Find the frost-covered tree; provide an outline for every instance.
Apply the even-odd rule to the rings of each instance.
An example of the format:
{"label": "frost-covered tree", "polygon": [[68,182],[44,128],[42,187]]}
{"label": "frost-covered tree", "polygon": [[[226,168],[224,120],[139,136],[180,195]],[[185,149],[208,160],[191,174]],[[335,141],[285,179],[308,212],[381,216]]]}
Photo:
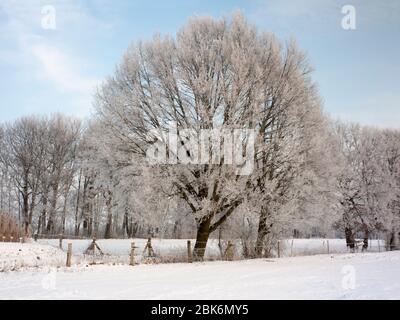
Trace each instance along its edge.
{"label": "frost-covered tree", "polygon": [[338,224],[344,231],[348,246],[354,250],[356,234],[362,232],[364,239],[363,249],[368,248],[368,239],[373,232],[387,232],[388,226],[393,223],[391,207],[394,203],[394,199],[398,196],[393,177],[390,173],[390,163],[394,163],[396,156],[393,148],[397,148],[396,144],[387,144],[388,138],[379,128],[363,127],[357,124],[351,124],[338,123],[336,127],[342,158],[342,168],[338,175],[338,191],[340,195],[340,202],[343,212],[342,221]]}
{"label": "frost-covered tree", "polygon": [[389,249],[399,249],[400,245],[400,131],[391,129],[386,129],[381,132],[383,151],[383,163],[386,174],[386,182],[387,188],[386,193],[388,194],[389,200],[387,215],[381,220],[387,234],[386,243]]}
{"label": "frost-covered tree", "polygon": [[[47,127],[48,132],[46,144],[46,153],[48,164],[46,171],[50,177],[47,179],[46,192],[50,191],[50,196],[48,201],[44,196],[43,199],[49,202],[46,228],[46,232],[52,234],[55,232],[54,225],[54,221],[56,217],[58,201],[63,197],[68,198],[69,193],[74,175],[76,170],[76,152],[81,133],[81,124],[78,120],[59,115],[55,115],[49,119],[49,123]],[[61,217],[61,220],[65,220],[65,217]],[[40,223],[45,224],[44,219]],[[65,203],[63,211],[65,213]],[[41,216],[45,219],[45,214]]]}
{"label": "frost-covered tree", "polygon": [[[291,81],[287,80],[289,89],[285,95],[280,89],[280,95],[271,95],[271,100],[276,100],[275,104],[266,119],[261,118],[260,122],[270,122],[270,126],[260,131],[260,138],[263,142],[256,145],[256,170],[253,178],[249,196],[254,199],[254,204],[258,205],[260,214],[256,248],[256,254],[261,255],[263,249],[271,250],[265,247],[265,237],[273,236],[273,231],[283,230],[292,227],[302,218],[310,221],[317,213],[312,214],[312,206],[318,207],[320,217],[325,215],[329,212],[324,204],[331,195],[332,176],[335,168],[334,159],[334,153],[326,149],[326,145],[331,140],[328,128],[328,120],[323,116],[319,101],[308,75],[309,71],[304,63],[304,57],[299,54],[295,71],[289,77],[294,77]],[[271,239],[266,242],[270,243]]]}
{"label": "frost-covered tree", "polygon": [[[107,80],[99,91],[96,102],[99,118],[109,136],[120,140],[131,153],[145,158],[147,150],[153,147],[158,140],[165,140],[172,125],[177,125],[177,145],[184,151],[175,155],[167,147],[168,160],[180,160],[174,165],[160,165],[152,167],[154,175],[167,186],[170,196],[176,196],[185,201],[197,224],[197,239],[194,252],[197,257],[202,257],[210,234],[223,224],[244,200],[251,190],[260,189],[267,199],[271,189],[280,189],[274,193],[285,193],[278,181],[290,180],[295,175],[291,170],[295,165],[290,159],[301,155],[301,150],[291,151],[301,143],[309,143],[305,126],[321,121],[319,105],[309,75],[309,67],[303,53],[291,42],[285,47],[271,34],[257,31],[255,27],[249,25],[241,15],[235,15],[231,21],[208,18],[191,19],[178,33],[176,38],[156,36],[152,41],[138,43],[128,50],[114,75]],[[253,129],[256,133],[256,164],[255,173],[248,176],[239,175],[236,167],[223,165],[223,157],[216,162],[199,165],[193,161],[196,155],[185,149],[190,139],[184,129],[190,129],[193,136],[200,136],[200,130],[229,129]],[[264,182],[272,180],[275,185],[271,186]],[[262,214],[261,225],[266,214]],[[241,137],[248,142],[249,137]]]}
{"label": "frost-covered tree", "polygon": [[1,162],[8,170],[16,190],[25,234],[29,235],[31,231],[32,220],[37,198],[41,173],[41,165],[44,153],[44,147],[43,138],[45,135],[45,128],[43,119],[32,117],[26,117],[18,120],[13,123],[4,124],[1,145]]}
{"label": "frost-covered tree", "polygon": [[[15,202],[20,209],[20,215],[24,226],[24,230],[27,235],[31,234],[35,231],[39,233],[55,233],[55,219],[59,220],[59,226],[64,224],[69,191],[73,183],[75,168],[75,145],[80,138],[80,121],[60,115],[55,115],[51,117],[25,117],[4,125],[2,131],[0,158],[4,175],[12,179],[12,184],[8,184],[8,188],[15,190],[16,196]],[[59,210],[62,200],[64,204],[62,211]],[[34,223],[35,228],[31,228]]]}

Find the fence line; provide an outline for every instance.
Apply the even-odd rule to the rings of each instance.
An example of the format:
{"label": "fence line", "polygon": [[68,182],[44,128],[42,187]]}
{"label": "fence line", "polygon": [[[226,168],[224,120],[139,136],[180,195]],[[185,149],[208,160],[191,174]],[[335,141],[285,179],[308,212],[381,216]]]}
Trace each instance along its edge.
{"label": "fence line", "polygon": [[[74,265],[78,266],[84,264],[88,265],[101,264],[134,266],[138,264],[171,263],[191,263],[195,261],[216,261],[221,260],[230,261],[249,258],[253,258],[257,256],[243,256],[243,240],[229,240],[209,239],[204,259],[196,259],[193,240],[180,240],[171,246],[167,240],[155,239],[133,239],[117,244],[123,249],[121,253],[116,253],[112,250],[107,252],[107,245],[111,242],[86,238],[81,243],[81,239],[63,239],[67,245],[64,249],[66,259],[56,265],[70,267]],[[277,241],[269,257],[281,258],[301,255],[330,254],[352,252],[379,252],[388,249],[382,240],[373,240],[368,243],[368,249],[362,250],[363,240],[354,242],[355,247],[353,251],[349,250],[344,239],[286,239]],[[0,259],[0,272],[6,270],[17,270],[19,266],[26,266],[31,264],[29,259],[25,261],[22,256],[4,260]],[[93,242],[99,241],[99,247],[105,246],[105,253],[101,255],[101,250],[94,249],[92,253],[83,253]],[[35,262],[32,267],[54,265],[54,261],[42,259]],[[58,247],[57,239],[50,239],[49,246]],[[247,241],[254,247],[256,241]],[[177,239],[170,239],[173,243]],[[14,266],[9,265],[14,261]],[[205,244],[204,241],[197,244]],[[149,251],[149,243],[152,249]],[[304,247],[304,243],[310,246]]]}
{"label": "fence line", "polygon": [[[59,236],[59,243],[55,241],[47,244],[63,249],[63,241],[68,242],[67,259],[67,266],[73,260],[84,263],[91,259],[90,264],[124,264],[133,266],[142,263],[191,263],[198,260],[207,261],[225,260],[229,261],[260,257],[252,252],[246,256],[244,252],[244,243],[253,250],[257,249],[254,241],[210,239],[206,242],[197,242],[192,240],[176,239],[116,239],[117,246],[107,240],[83,237],[72,239],[65,239]],[[285,239],[276,241],[268,255],[263,254],[264,257],[273,257],[277,258],[321,254],[330,254],[360,252],[380,252],[387,249],[384,240],[370,240],[367,248],[363,249],[364,241],[358,240],[354,242],[354,247],[352,251],[344,239]],[[201,247],[207,244],[203,259],[197,258],[194,243]],[[74,244],[74,255],[68,246],[74,241],[84,240],[88,242]],[[94,250],[87,250],[91,244]],[[54,237],[49,241],[58,239]],[[123,241],[118,244],[118,240]],[[124,240],[127,242],[125,247]]]}

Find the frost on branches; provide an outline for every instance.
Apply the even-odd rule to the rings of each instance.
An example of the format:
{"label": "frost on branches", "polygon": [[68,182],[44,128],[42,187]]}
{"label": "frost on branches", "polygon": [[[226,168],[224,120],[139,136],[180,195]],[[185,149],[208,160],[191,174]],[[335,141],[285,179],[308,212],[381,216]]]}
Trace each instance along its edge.
{"label": "frost on branches", "polygon": [[271,34],[259,32],[240,15],[235,15],[231,21],[208,18],[194,18],[178,32],[176,38],[156,36],[150,41],[133,45],[126,53],[114,76],[109,78],[98,92],[96,103],[100,121],[109,140],[116,141],[133,154],[145,159],[147,149],[152,147],[159,140],[164,141],[172,125],[177,125],[177,142],[182,149],[187,145],[188,137],[180,133],[189,128],[195,137],[200,135],[200,130],[251,129],[256,135],[254,146],[254,168],[248,175],[238,175],[235,167],[224,164],[224,157],[211,163],[201,164],[183,161],[184,156],[194,157],[193,151],[170,155],[178,158],[177,164],[160,164],[151,166],[151,171],[158,177],[157,183],[166,184],[169,197],[177,197],[185,202],[197,224],[195,255],[202,259],[209,235],[223,224],[244,202],[249,203],[258,214],[259,220],[257,243],[257,253],[261,255],[265,236],[270,232],[277,205],[290,201],[296,193],[291,189],[301,186],[300,179],[314,181],[321,172],[317,172],[323,157],[316,156],[316,148],[323,147],[325,119],[321,111],[319,100],[310,77],[310,68],[303,53],[299,51],[293,41],[284,46]]}
{"label": "frost on branches", "polygon": [[387,235],[387,246],[391,249],[398,247],[399,220],[400,216],[399,198],[400,140],[399,132],[392,130],[379,130],[375,128],[365,127],[355,124],[349,124],[337,123],[336,132],[340,146],[342,165],[337,177],[339,198],[342,212],[342,218],[338,225],[345,233],[347,243],[350,248],[354,250],[356,234],[361,232],[364,238],[363,249],[368,248],[368,240],[372,233]]}

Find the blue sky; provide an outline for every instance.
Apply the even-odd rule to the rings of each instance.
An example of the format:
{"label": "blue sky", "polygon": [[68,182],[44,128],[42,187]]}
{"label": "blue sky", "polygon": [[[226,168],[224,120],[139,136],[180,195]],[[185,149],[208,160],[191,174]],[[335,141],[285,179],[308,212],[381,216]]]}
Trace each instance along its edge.
{"label": "blue sky", "polygon": [[[275,32],[282,41],[294,36],[301,48],[307,52],[310,60],[315,69],[314,78],[318,85],[325,109],[333,117],[381,127],[400,127],[400,1],[396,0],[253,0],[247,1],[171,0],[167,1],[79,0],[29,0],[0,0],[0,121],[9,121],[26,114],[62,112],[87,118],[92,112],[92,95],[97,85],[108,75],[112,74],[123,53],[130,43],[142,39],[150,39],[154,33],[174,33],[187,21],[188,17],[196,15],[228,16],[239,8],[252,24],[256,24],[260,29]],[[343,17],[341,10],[344,4],[352,4],[356,10],[356,30],[344,30],[340,24]],[[42,7],[51,4],[56,10],[56,30],[43,29],[41,23],[43,16]]]}

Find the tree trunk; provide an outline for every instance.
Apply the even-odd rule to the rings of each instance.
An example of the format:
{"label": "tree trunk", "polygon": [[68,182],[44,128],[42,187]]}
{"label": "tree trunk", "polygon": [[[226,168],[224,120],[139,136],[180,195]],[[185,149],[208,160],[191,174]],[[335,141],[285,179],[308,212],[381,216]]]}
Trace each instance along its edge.
{"label": "tree trunk", "polygon": [[52,197],[50,203],[50,207],[49,216],[46,229],[47,234],[54,234],[54,226],[55,228],[54,221],[55,217],[57,208],[58,193],[59,183],[59,177],[57,177],[52,187]]}
{"label": "tree trunk", "polygon": [[133,220],[133,218],[129,216],[129,212],[128,208],[125,208],[124,216],[123,220],[122,231],[126,233],[127,238],[132,238],[135,236],[137,229],[137,224],[135,223],[134,225]]}
{"label": "tree trunk", "polygon": [[63,210],[62,219],[62,232],[61,232],[64,236],[65,230],[66,218],[67,206],[68,194],[67,192],[64,198]]}
{"label": "tree trunk", "polygon": [[91,215],[88,220],[87,223],[87,237],[92,237],[93,235],[93,217],[92,213],[93,213],[92,209],[92,205],[91,204],[91,209],[90,211]]}
{"label": "tree trunk", "polygon": [[108,191],[105,196],[106,196],[106,200],[107,216],[107,222],[105,230],[105,239],[109,239],[112,238],[112,222],[113,224],[112,217],[112,193],[109,191]]}
{"label": "tree trunk", "polygon": [[368,249],[369,232],[368,226],[364,225],[364,237],[363,242],[362,251],[364,251]]}
{"label": "tree trunk", "polygon": [[124,213],[123,221],[122,225],[122,229],[123,233],[125,233],[128,239],[129,238],[130,238],[129,230],[128,219],[128,212],[127,208],[125,208]]}
{"label": "tree trunk", "polygon": [[79,222],[79,215],[80,197],[81,182],[82,176],[82,169],[80,169],[78,184],[77,195],[76,205],[75,210],[75,236],[79,236],[80,223]]}
{"label": "tree trunk", "polygon": [[133,218],[131,216],[130,218],[129,225],[129,229],[130,237],[132,238],[136,237],[137,234],[139,230],[139,226],[138,222],[133,222]]}
{"label": "tree trunk", "polygon": [[40,235],[41,231],[40,233],[41,227],[41,223],[42,217],[40,216],[39,215],[37,229],[36,234],[39,235]]}
{"label": "tree trunk", "polygon": [[173,236],[175,239],[179,239],[181,238],[180,227],[180,221],[177,219],[174,223],[173,232]]}
{"label": "tree trunk", "polygon": [[269,213],[266,207],[262,207],[259,220],[259,224],[257,237],[255,249],[255,253],[257,257],[261,258],[263,254],[264,245],[265,237],[271,232],[271,228],[273,224],[269,223],[268,219],[269,217]]}
{"label": "tree trunk", "polygon": [[48,202],[48,189],[46,186],[42,199],[42,209],[41,216],[39,220],[40,221],[40,225],[38,227],[38,233],[40,233],[44,234],[45,232],[46,225],[46,221]]}
{"label": "tree trunk", "polygon": [[68,203],[68,199],[72,185],[73,181],[73,178],[72,173],[71,175],[66,186],[65,185],[64,201],[63,205],[62,222],[62,232],[60,232],[64,235],[65,234],[66,220],[67,209]]}
{"label": "tree trunk", "polygon": [[208,219],[201,222],[198,227],[196,241],[193,253],[194,260],[197,261],[202,261],[204,257],[205,251],[209,237],[210,234],[211,218],[208,218]]}
{"label": "tree trunk", "polygon": [[27,178],[25,178],[25,183],[21,193],[22,197],[23,207],[22,205],[22,210],[24,225],[24,233],[26,237],[29,237],[30,226],[29,221],[29,200],[28,185]]}
{"label": "tree trunk", "polygon": [[35,208],[36,194],[33,190],[32,192],[31,199],[31,205],[30,205],[28,218],[29,226],[33,225],[32,224],[34,210]]}
{"label": "tree trunk", "polygon": [[351,228],[348,226],[349,227],[345,227],[345,235],[347,247],[348,247],[352,250],[350,251],[354,251],[355,247],[355,239],[354,234]]}
{"label": "tree trunk", "polygon": [[397,249],[398,247],[397,239],[396,234],[396,232],[393,228],[392,231],[389,233],[388,242],[387,246],[388,250],[392,251]]}

